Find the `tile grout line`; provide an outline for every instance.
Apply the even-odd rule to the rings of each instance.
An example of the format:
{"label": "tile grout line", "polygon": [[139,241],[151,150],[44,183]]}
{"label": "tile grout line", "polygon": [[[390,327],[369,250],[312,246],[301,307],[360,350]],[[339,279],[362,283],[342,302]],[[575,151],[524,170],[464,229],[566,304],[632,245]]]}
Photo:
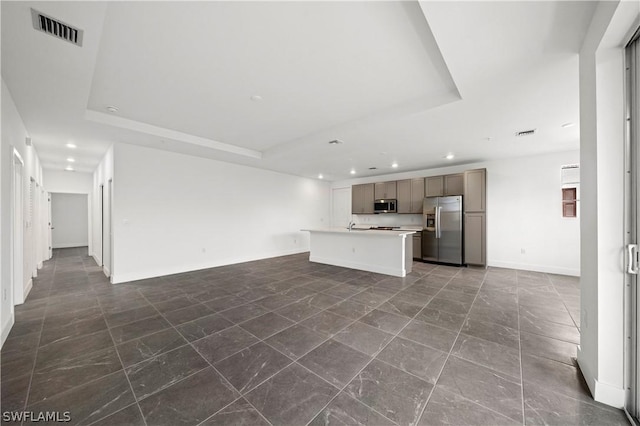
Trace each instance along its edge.
{"label": "tile grout line", "polygon": [[[412,322],[415,318],[437,295],[457,274],[457,273],[449,277],[449,278],[444,286],[439,289],[436,293],[415,315],[410,318],[408,322],[395,333],[391,339],[374,354],[371,358],[354,376],[350,377],[348,382],[343,386],[335,396],[328,401],[326,405],[321,408],[311,419],[306,425],[307,426],[335,400],[348,386],[352,382],[354,378],[361,374],[392,341]],[[402,291],[410,287],[425,276],[431,275],[431,271],[406,287],[402,288],[391,297],[392,298]],[[378,414],[383,415],[369,405],[357,400],[359,402]],[[428,402],[429,397],[428,397],[425,401],[425,406],[421,412],[419,417],[417,417],[416,422],[420,420],[422,413]],[[436,388],[434,383],[433,387],[429,395],[430,397],[431,392]],[[425,379],[420,379],[425,382],[428,383]],[[392,421],[392,423],[397,424],[397,422]],[[403,368],[399,370],[404,372]],[[384,414],[383,417],[387,418]]]}

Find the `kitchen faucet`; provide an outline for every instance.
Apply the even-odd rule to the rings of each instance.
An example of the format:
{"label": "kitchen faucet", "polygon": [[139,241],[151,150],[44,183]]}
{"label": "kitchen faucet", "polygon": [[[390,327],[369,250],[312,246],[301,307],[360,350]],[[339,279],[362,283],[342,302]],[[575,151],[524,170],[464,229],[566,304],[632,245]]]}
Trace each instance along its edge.
{"label": "kitchen faucet", "polygon": [[355,224],[355,222],[354,221],[350,221],[348,227],[348,229],[350,232]]}

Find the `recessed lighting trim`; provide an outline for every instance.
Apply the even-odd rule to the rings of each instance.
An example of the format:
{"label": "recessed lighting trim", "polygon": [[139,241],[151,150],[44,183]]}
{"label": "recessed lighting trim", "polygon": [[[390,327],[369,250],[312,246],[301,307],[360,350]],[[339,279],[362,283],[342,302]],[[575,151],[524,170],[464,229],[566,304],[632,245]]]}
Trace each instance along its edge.
{"label": "recessed lighting trim", "polygon": [[115,113],[119,111],[119,108],[115,106],[108,106],[107,105],[106,110],[111,113]]}
{"label": "recessed lighting trim", "polygon": [[318,179],[323,179],[323,175],[322,174],[318,174]]}
{"label": "recessed lighting trim", "polygon": [[254,95],[249,98],[253,101],[254,101],[258,102],[263,100],[262,96],[258,95]]}
{"label": "recessed lighting trim", "polygon": [[447,154],[444,158],[448,160],[451,160],[455,158],[455,155],[451,153],[449,154]]}
{"label": "recessed lighting trim", "polygon": [[398,163],[395,163],[395,162],[391,164],[391,167],[394,168],[398,168]]}
{"label": "recessed lighting trim", "polygon": [[68,166],[63,170],[68,171],[74,171],[74,168],[70,166]]}
{"label": "recessed lighting trim", "polygon": [[354,175],[355,173],[356,175],[356,172],[353,168],[350,172],[350,174]]}
{"label": "recessed lighting trim", "polygon": [[68,159],[67,157],[67,161],[72,163],[76,161],[74,158],[69,157]]}
{"label": "recessed lighting trim", "polygon": [[67,142],[66,147],[73,149],[77,148],[77,146],[73,143],[68,143]]}
{"label": "recessed lighting trim", "polygon": [[560,126],[563,128],[569,128],[575,126],[575,123],[569,122],[567,123],[565,123]]}

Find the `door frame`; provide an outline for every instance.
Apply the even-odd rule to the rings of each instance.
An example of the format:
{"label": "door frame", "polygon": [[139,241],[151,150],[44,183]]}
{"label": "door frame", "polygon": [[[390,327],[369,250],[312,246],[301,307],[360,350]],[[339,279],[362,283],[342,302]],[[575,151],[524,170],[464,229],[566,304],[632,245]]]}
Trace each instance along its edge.
{"label": "door frame", "polygon": [[24,303],[24,199],[24,181],[25,163],[17,149],[12,146],[11,202],[12,206],[11,211],[11,228],[10,261],[10,266],[12,297],[11,309],[13,314],[13,306]]}
{"label": "door frame", "polygon": [[640,338],[640,317],[638,313],[640,305],[640,293],[638,289],[638,253],[637,248],[640,241],[640,221],[638,203],[640,196],[640,40],[640,28],[627,44],[625,52],[625,148],[624,179],[625,195],[624,199],[625,223],[624,243],[628,250],[627,269],[624,284],[624,331],[625,335],[624,384],[626,391],[625,412],[633,424],[640,416],[640,351],[639,346]]}

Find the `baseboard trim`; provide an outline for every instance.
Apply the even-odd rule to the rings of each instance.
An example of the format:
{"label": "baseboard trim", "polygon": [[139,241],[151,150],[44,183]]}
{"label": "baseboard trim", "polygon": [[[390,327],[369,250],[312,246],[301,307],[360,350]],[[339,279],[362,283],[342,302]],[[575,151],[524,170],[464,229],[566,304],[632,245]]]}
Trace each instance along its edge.
{"label": "baseboard trim", "polygon": [[491,267],[495,267],[530,271],[563,275],[566,275],[580,277],[580,269],[546,265],[540,265],[506,261],[492,260],[488,260],[487,264]]}
{"label": "baseboard trim", "polygon": [[65,244],[58,244],[52,247],[53,249],[66,248],[73,248],[84,247],[88,247],[87,243],[67,243]]}
{"label": "baseboard trim", "polygon": [[237,257],[208,262],[204,263],[155,269],[151,271],[143,271],[112,275],[111,280],[112,284],[116,284],[158,277],[195,271],[229,265],[259,260],[302,253],[309,252],[308,248],[297,249],[285,251],[280,251],[264,255],[257,256]]}
{"label": "baseboard trim", "polygon": [[580,346],[577,347],[577,361],[580,368],[579,368],[595,401],[617,408],[623,408],[625,404],[626,394],[624,388],[620,388],[598,381],[590,370],[582,360],[583,358]]}
{"label": "baseboard trim", "polygon": [[106,266],[103,266],[103,272],[107,277],[111,277],[111,273],[110,269]]}
{"label": "baseboard trim", "polygon": [[26,301],[31,290],[32,290],[33,285],[33,281],[34,280],[30,279],[29,280],[26,287],[24,291],[24,300]]}
{"label": "baseboard trim", "polygon": [[13,312],[12,312],[7,323],[2,326],[2,329],[0,337],[0,348],[3,346],[14,324],[15,319],[14,314]]}
{"label": "baseboard trim", "polygon": [[94,254],[91,255],[94,260],[98,266],[101,265],[101,262],[99,258]]}

